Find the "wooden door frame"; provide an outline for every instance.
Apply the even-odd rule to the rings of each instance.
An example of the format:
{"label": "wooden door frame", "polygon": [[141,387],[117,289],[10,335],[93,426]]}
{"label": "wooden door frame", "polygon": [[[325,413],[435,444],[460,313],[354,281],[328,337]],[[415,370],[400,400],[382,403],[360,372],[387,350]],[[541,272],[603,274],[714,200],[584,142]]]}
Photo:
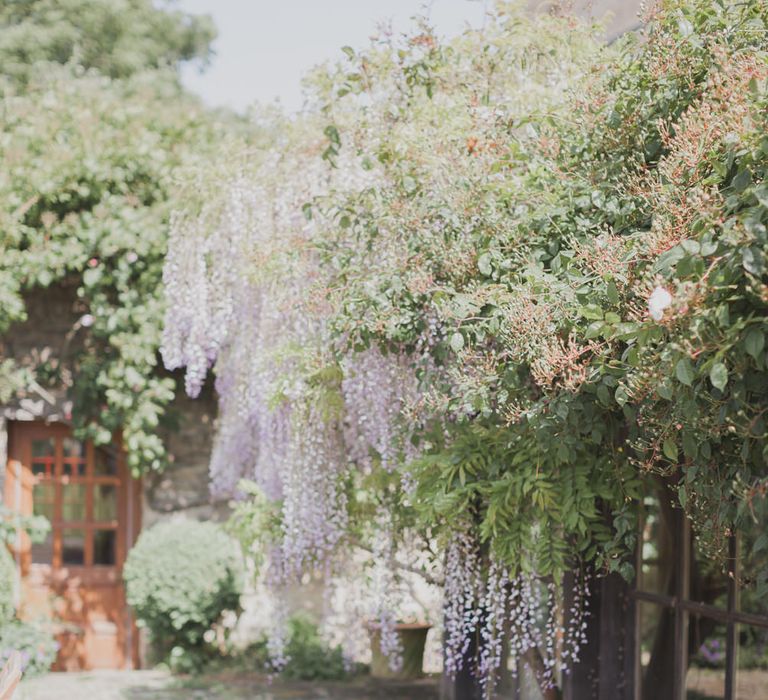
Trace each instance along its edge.
{"label": "wooden door frame", "polygon": [[[87,520],[92,511],[93,488],[86,489],[86,521],[81,522],[86,533],[83,565],[63,565],[61,558],[61,538],[57,534],[52,541],[53,553],[51,565],[31,562],[31,544],[27,535],[18,530],[15,545],[11,548],[17,563],[19,578],[41,585],[52,584],[55,575],[61,575],[61,581],[77,574],[84,575],[91,586],[110,585],[122,586],[122,568],[126,555],[137,539],[142,523],[142,494],[141,479],[133,478],[127,466],[121,437],[118,433],[112,443],[116,450],[117,474],[113,482],[109,476],[97,477],[93,471],[95,462],[95,449],[91,441],[86,441],[86,476],[77,476],[75,483],[94,485],[119,482],[118,490],[117,517],[114,522],[115,538],[115,566],[93,565],[93,532],[99,529],[97,523]],[[7,421],[7,461],[3,487],[6,506],[13,511],[32,514],[32,485],[35,478],[32,473],[31,442],[38,437],[57,438],[54,469],[63,469],[61,439],[72,435],[71,427],[63,423],[49,423],[42,421]],[[124,636],[122,647],[123,668],[139,668],[139,634],[134,619],[126,603],[122,612]],[[61,483],[54,480],[56,490],[54,520],[60,531],[63,524],[71,528],[73,522],[63,520],[61,510]],[[100,524],[107,529],[111,529],[105,520]]]}

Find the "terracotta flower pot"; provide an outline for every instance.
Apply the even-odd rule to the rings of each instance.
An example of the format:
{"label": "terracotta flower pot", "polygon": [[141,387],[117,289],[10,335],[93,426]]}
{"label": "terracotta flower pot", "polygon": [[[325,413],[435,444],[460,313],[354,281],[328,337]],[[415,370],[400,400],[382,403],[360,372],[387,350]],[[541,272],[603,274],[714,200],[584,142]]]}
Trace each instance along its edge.
{"label": "terracotta flower pot", "polygon": [[382,652],[380,648],[380,625],[376,623],[367,623],[372,651],[371,676],[375,678],[404,680],[418,678],[423,675],[423,660],[426,638],[431,625],[423,623],[399,623],[394,626],[401,641],[403,665],[399,671],[394,671],[390,668],[388,659]]}

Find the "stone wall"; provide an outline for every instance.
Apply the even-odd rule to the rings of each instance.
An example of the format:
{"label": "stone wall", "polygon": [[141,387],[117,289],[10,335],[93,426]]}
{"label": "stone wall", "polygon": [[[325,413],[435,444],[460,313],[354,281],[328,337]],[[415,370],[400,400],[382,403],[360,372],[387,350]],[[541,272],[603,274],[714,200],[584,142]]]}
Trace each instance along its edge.
{"label": "stone wall", "polygon": [[171,464],[163,473],[147,475],[144,479],[144,515],[143,528],[161,520],[180,516],[201,520],[223,520],[230,510],[226,501],[212,501],[209,494],[208,481],[208,467],[212,446],[216,408],[215,394],[209,383],[197,399],[190,399],[182,392],[178,392],[169,413],[174,426],[162,431]]}

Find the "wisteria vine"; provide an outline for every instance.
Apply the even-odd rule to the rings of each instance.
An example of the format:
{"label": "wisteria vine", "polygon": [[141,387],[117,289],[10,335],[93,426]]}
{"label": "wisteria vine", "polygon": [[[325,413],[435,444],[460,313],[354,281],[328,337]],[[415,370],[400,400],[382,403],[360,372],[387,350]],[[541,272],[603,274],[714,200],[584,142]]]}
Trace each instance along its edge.
{"label": "wisteria vine", "polygon": [[[599,48],[590,29],[569,18],[531,16],[502,2],[483,28],[442,43],[424,23],[406,37],[382,31],[362,53],[347,49],[344,63],[314,75],[306,112],[284,123],[278,145],[233,161],[199,187],[198,204],[175,217],[165,276],[168,305],[163,355],[168,367],[187,366],[187,390],[196,393],[214,362],[221,411],[211,474],[214,491],[234,494],[243,475],[255,481],[280,514],[270,531],[274,580],[290,579],[313,566],[337,575],[354,547],[372,551],[376,602],[367,612],[382,625],[382,644],[397,661],[394,595],[400,552],[415,543],[439,563],[444,591],[444,668],[450,675],[471,668],[489,694],[506,657],[531,664],[543,690],[559,684],[584,645],[588,589],[581,568],[632,578],[637,506],[648,474],[656,473],[692,516],[709,523],[713,541],[749,512],[765,489],[764,420],[764,253],[765,162],[766,46],[737,28],[767,21],[764,2],[728,3],[721,14],[705,1],[665,0],[654,14],[647,42]],[[731,393],[748,401],[747,413],[730,411]],[[727,478],[713,459],[728,453]],[[701,183],[716,182],[728,196]]]}

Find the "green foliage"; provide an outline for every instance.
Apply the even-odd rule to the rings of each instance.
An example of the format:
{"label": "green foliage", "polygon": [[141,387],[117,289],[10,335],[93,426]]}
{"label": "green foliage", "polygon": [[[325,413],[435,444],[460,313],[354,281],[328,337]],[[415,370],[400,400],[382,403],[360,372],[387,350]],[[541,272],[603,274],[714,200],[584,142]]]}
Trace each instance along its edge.
{"label": "green foliage", "polygon": [[238,611],[242,581],[241,560],[234,541],[215,524],[184,520],[161,523],[143,532],[127,558],[123,574],[126,587],[126,598],[141,624],[150,630],[153,641],[161,653],[169,656],[171,662],[178,667],[185,667],[189,657],[196,663],[197,655],[205,652],[204,634],[220,620],[223,611]]}
{"label": "green foliage", "polygon": [[288,642],[286,648],[286,654],[289,660],[282,672],[284,678],[310,681],[319,680],[337,680],[345,678],[348,674],[340,645],[330,646],[320,635],[317,625],[305,617],[297,615],[291,618],[288,625]]}
{"label": "green foliage", "polygon": [[58,650],[58,643],[55,639],[50,629],[46,626],[16,620],[0,624],[0,666],[3,666],[13,651],[19,651],[22,657],[22,665],[24,677],[29,678],[44,674],[49,671],[55,660]]}
{"label": "green foliage", "polygon": [[32,542],[37,543],[43,541],[50,529],[50,522],[43,516],[22,516],[0,504],[0,626],[12,620],[15,616],[16,563],[8,548],[14,542],[19,529],[26,533]]}
{"label": "green foliage", "polygon": [[[725,535],[764,509],[768,487],[766,335],[768,195],[765,178],[768,165],[768,7],[764,2],[666,1],[655,11],[642,44],[630,37],[599,50],[583,35],[550,22],[536,32],[514,9],[503,7],[482,38],[471,34],[443,47],[428,33],[415,37],[399,52],[348,53],[350,62],[325,85],[336,150],[348,143],[364,167],[380,169],[382,185],[314,203],[312,211],[324,213],[335,222],[324,245],[324,261],[332,274],[333,325],[346,350],[374,345],[409,351],[425,347],[430,319],[443,330],[439,342],[429,338],[431,362],[444,369],[425,382],[425,402],[436,418],[416,436],[428,450],[416,466],[418,506],[425,524],[439,527],[448,539],[458,518],[479,528],[480,537],[512,567],[556,574],[579,560],[631,576],[635,505],[648,475],[660,475],[692,518],[708,552],[722,556]],[[357,122],[349,120],[359,96],[390,89],[386,108],[364,107]],[[559,93],[543,76],[563,76]],[[471,62],[475,75],[466,77],[463,61]]]}
{"label": "green foliage", "polygon": [[[361,664],[352,664],[352,669],[344,659],[340,645],[331,646],[321,635],[316,624],[306,614],[298,614],[289,618],[287,625],[286,663],[280,674],[283,678],[308,681],[319,680],[342,680],[361,669]],[[261,636],[244,648],[235,647],[228,649],[226,654],[209,662],[204,669],[206,674],[215,674],[233,672],[274,674],[275,670],[269,651],[269,643],[267,637]]]}
{"label": "green foliage", "polygon": [[19,528],[25,532],[35,544],[43,541],[50,529],[50,522],[43,516],[38,515],[28,516],[22,515],[0,504],[0,544],[10,544],[14,541],[17,532]]}
{"label": "green foliage", "polygon": [[224,526],[226,531],[240,542],[243,553],[254,566],[256,576],[265,559],[268,547],[279,539],[281,519],[280,503],[269,501],[257,483],[247,480],[242,480],[238,485],[238,490],[248,497],[235,502],[232,513]]}
{"label": "green foliage", "polygon": [[[383,37],[361,52],[346,48],[343,64],[313,77],[317,112],[295,122],[275,162],[313,153],[360,184],[337,184],[299,209],[311,226],[319,260],[284,235],[277,255],[264,244],[252,273],[290,287],[285,262],[293,256],[306,264],[306,277],[319,280],[306,314],[318,307],[324,347],[290,345],[285,379],[275,382],[275,404],[297,385],[330,423],[343,416],[339,387],[355,353],[374,347],[403,359],[420,383],[417,399],[393,409],[392,441],[404,423],[421,457],[394,474],[380,468],[382,455],[370,455],[370,473],[344,477],[351,523],[349,542],[369,537],[375,512],[395,504],[392,521],[401,532],[420,531],[445,543],[462,528],[513,572],[526,571],[558,580],[574,566],[632,576],[637,507],[648,484],[661,482],[692,519],[702,548],[717,561],[728,534],[765,515],[768,486],[766,337],[768,212],[768,6],[758,0],[662,0],[641,42],[629,35],[609,47],[598,46],[591,32],[566,20],[528,16],[521,5],[502,3],[485,28],[442,44],[424,24],[413,37]],[[241,507],[233,524],[248,547],[263,550],[263,533],[279,532],[278,516],[254,490],[253,502]],[[215,202],[194,230],[198,233],[219,219]],[[409,493],[398,484],[400,475],[416,483]],[[258,187],[274,188],[260,169]],[[239,161],[236,176],[250,172]]]}
{"label": "green foliage", "polygon": [[0,544],[0,626],[4,625],[11,621],[15,616],[15,602],[14,595],[16,587],[16,565],[12,556],[4,544]]}
{"label": "green foliage", "polygon": [[482,541],[490,542],[497,557],[507,562],[512,572],[536,573],[541,576],[557,575],[578,563],[597,561],[608,569],[628,573],[621,556],[634,540],[633,516],[628,504],[640,495],[640,480],[626,464],[615,469],[614,477],[622,487],[619,491],[602,477],[611,467],[611,454],[606,447],[589,449],[576,439],[556,446],[557,440],[547,429],[560,427],[556,425],[539,426],[533,434],[529,425],[521,426],[518,431],[472,425],[453,436],[450,448],[422,458],[414,464],[418,487],[412,501],[424,524],[449,532],[455,525],[458,512],[470,519]]}
{"label": "green foliage", "polygon": [[203,60],[208,58],[215,31],[209,17],[192,16],[174,9],[169,2],[154,3],[149,0],[12,0],[0,6],[0,65],[4,74],[16,81],[26,82],[34,64],[41,62],[64,63],[73,62],[87,69],[92,68],[109,77],[122,78],[147,69],[174,67],[181,61],[197,58]]}

